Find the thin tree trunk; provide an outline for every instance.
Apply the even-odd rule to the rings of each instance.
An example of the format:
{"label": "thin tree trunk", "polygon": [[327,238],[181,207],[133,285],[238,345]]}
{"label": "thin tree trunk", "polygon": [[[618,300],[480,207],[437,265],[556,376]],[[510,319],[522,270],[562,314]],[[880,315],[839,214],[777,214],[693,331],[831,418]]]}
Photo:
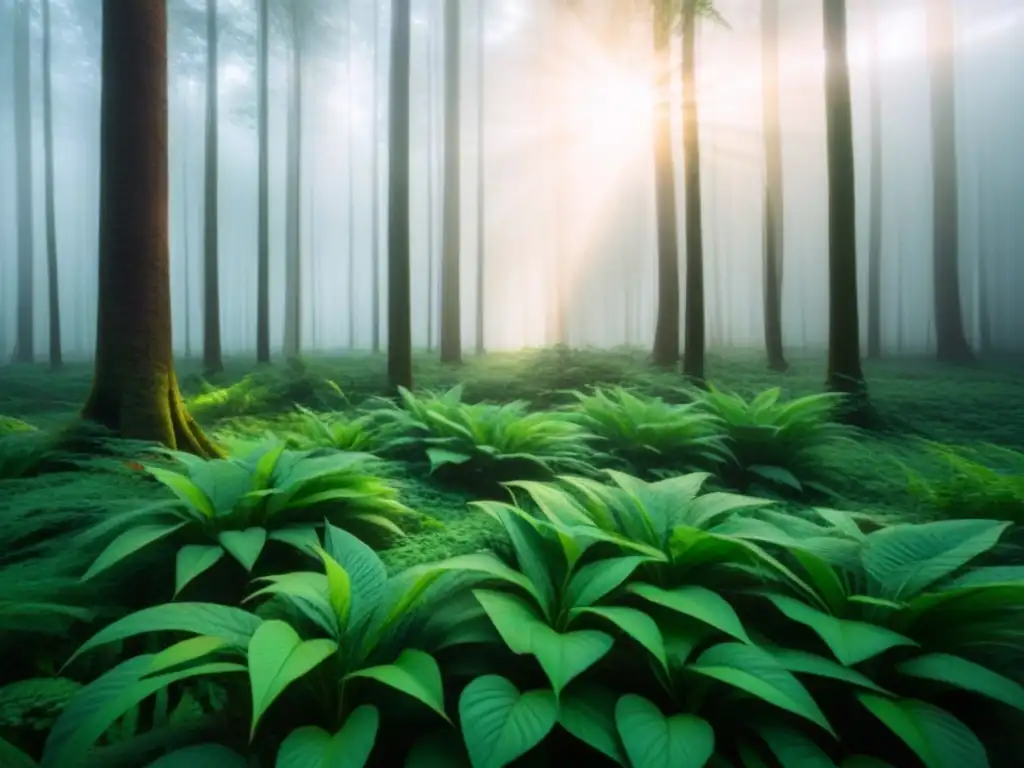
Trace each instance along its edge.
{"label": "thin tree trunk", "polygon": [[287,145],[286,218],[286,248],[284,312],[284,352],[286,360],[293,361],[299,357],[301,346],[301,197],[300,193],[302,149],[301,135],[302,91],[303,84],[302,69],[302,48],[303,24],[299,17],[301,9],[292,7],[292,24],[291,101],[289,113]]}
{"label": "thin tree trunk", "polygon": [[789,369],[784,352],[782,322],[782,285],[784,269],[785,240],[784,235],[784,199],[779,81],[779,0],[762,0],[762,48],[763,114],[766,166],[764,216],[764,327],[768,369],[781,372]]}
{"label": "thin tree trunk", "polygon": [[443,241],[441,280],[440,358],[442,363],[462,363],[461,316],[461,106],[461,21],[460,0],[445,0],[445,33],[444,42],[445,64],[445,147]]}
{"label": "thin tree trunk", "polygon": [[879,30],[877,16],[877,0],[869,0],[868,5],[870,13],[870,99],[871,121],[870,234],[868,260],[868,281],[867,358],[874,360],[880,359],[882,355],[881,330],[881,261],[882,239],[882,156],[881,81],[878,46]]}
{"label": "thin tree trunk", "polygon": [[53,127],[52,110],[52,37],[50,7],[50,0],[42,0],[43,48],[43,96],[45,187],[45,214],[46,218],[49,331],[49,362],[52,369],[60,369],[62,365],[61,332],[61,319],[59,293],[55,205]]}
{"label": "thin tree trunk", "polygon": [[154,441],[202,456],[212,456],[218,453],[186,411],[174,374],[171,341],[171,312],[168,241],[168,179],[167,24],[165,0],[104,0],[102,61],[99,303],[94,383],[81,415],[129,438]]}
{"label": "thin tree trunk", "polygon": [[826,82],[825,86],[829,209],[829,345],[827,383],[830,390],[848,395],[846,417],[856,422],[867,418],[867,390],[861,369],[858,308],[855,197],[855,174],[850,87],[847,51],[847,25],[846,0],[824,0],[824,30],[826,61]]}
{"label": "thin tree trunk", "polygon": [[346,83],[348,115],[347,127],[348,223],[348,320],[348,346],[350,350],[355,348],[356,315],[355,256],[355,187],[353,125],[351,119],[353,112],[353,99],[352,95],[353,81],[352,69],[353,49],[353,5],[349,3],[346,16],[347,29],[346,34],[347,42]]}
{"label": "thin tree trunk", "polygon": [[191,341],[191,319],[192,313],[190,264],[191,260],[190,238],[189,193],[190,168],[188,160],[191,148],[189,124],[188,117],[189,113],[187,109],[182,134],[183,139],[182,158],[182,206],[184,289],[184,319],[185,353],[186,358],[190,358],[192,354]]}
{"label": "thin tree trunk", "polygon": [[950,0],[931,0],[926,6],[928,46],[931,59],[931,102],[932,158],[934,178],[933,238],[934,318],[938,359],[944,362],[961,363],[973,361],[974,356],[967,341],[963,325],[959,273],[959,217],[955,93],[955,12]]}
{"label": "thin tree trunk", "polygon": [[398,387],[413,388],[411,335],[409,186],[410,164],[410,98],[411,0],[393,0],[392,12],[389,143],[388,308],[388,375],[390,387],[396,391]]}
{"label": "thin tree trunk", "polygon": [[658,303],[653,356],[654,363],[664,367],[675,367],[679,359],[680,292],[677,220],[675,196],[675,178],[671,140],[671,116],[670,33],[668,20],[656,9],[653,20],[654,74],[654,92],[656,96],[653,125],[658,265]]}
{"label": "thin tree trunk", "polygon": [[683,14],[682,47],[683,117],[682,121],[685,186],[686,287],[685,336],[683,359],[683,374],[697,382],[703,382],[705,375],[705,310],[699,124],[699,113],[696,74],[696,26],[695,1],[689,0],[684,6]]}
{"label": "thin tree trunk", "polygon": [[987,203],[989,202],[984,192],[985,187],[979,173],[978,193],[977,198],[979,215],[978,220],[979,235],[978,240],[977,273],[977,314],[979,334],[980,351],[983,356],[990,356],[993,350],[992,323],[990,300],[991,290],[988,266],[990,247],[990,240],[986,225]]}
{"label": "thin tree trunk", "polygon": [[204,302],[203,366],[205,374],[215,374],[223,370],[221,343],[219,287],[219,245],[218,240],[219,216],[218,95],[218,49],[217,0],[207,0],[207,61],[205,147],[204,222],[204,280],[203,284]]}
{"label": "thin tree trunk", "polygon": [[28,363],[34,361],[34,233],[31,108],[30,91],[31,76],[30,13],[28,0],[16,0],[14,5],[13,72],[15,148],[16,155],[17,256],[17,286],[16,344],[13,358],[15,362]]}
{"label": "thin tree trunk", "polygon": [[477,47],[478,77],[477,98],[478,102],[477,119],[478,152],[477,169],[477,282],[476,328],[475,351],[478,356],[485,353],[485,328],[486,244],[485,165],[486,150],[485,129],[486,85],[486,61],[485,44],[486,22],[486,0],[478,0],[478,32]]}
{"label": "thin tree trunk", "polygon": [[379,4],[378,0],[373,0],[373,77],[372,100],[372,127],[371,132],[373,144],[372,151],[371,215],[372,221],[372,352],[379,353],[381,344],[380,299],[380,168],[379,133],[380,115],[378,94],[380,85],[380,35]]}
{"label": "thin tree trunk", "polygon": [[435,281],[436,248],[435,225],[436,213],[435,196],[437,171],[435,150],[436,146],[435,130],[437,123],[435,108],[436,85],[435,24],[434,3],[428,6],[426,69],[427,81],[427,112],[426,143],[427,181],[427,266],[426,270],[427,336],[426,343],[428,351],[433,351],[435,343],[435,327],[437,323],[437,313],[435,309],[436,286]]}
{"label": "thin tree trunk", "polygon": [[259,0],[258,79],[259,96],[258,115],[259,162],[258,175],[258,253],[257,276],[257,362],[270,363],[269,265],[269,23],[269,0]]}

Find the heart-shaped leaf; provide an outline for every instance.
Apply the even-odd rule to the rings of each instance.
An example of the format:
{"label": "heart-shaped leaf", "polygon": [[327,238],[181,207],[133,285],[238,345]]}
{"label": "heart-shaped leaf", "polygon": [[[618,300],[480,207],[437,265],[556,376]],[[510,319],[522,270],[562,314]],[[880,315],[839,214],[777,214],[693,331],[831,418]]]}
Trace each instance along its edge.
{"label": "heart-shaped leaf", "polygon": [[223,531],[219,534],[218,539],[223,548],[243,566],[250,573],[265,545],[267,538],[267,531],[263,528],[253,527],[240,531]]}
{"label": "heart-shaped leaf", "polygon": [[463,736],[473,768],[503,768],[528,752],[543,741],[557,723],[558,707],[553,691],[537,690],[520,693],[512,683],[499,676],[487,675],[475,679],[465,688],[460,698],[459,710]]}
{"label": "heart-shaped leaf", "polygon": [[914,751],[927,768],[962,768],[966,766],[987,766],[989,762],[984,746],[978,738],[965,724],[948,712],[926,702],[910,699],[893,699],[866,693],[857,696],[867,709]]}
{"label": "heart-shaped leaf", "polygon": [[221,546],[203,545],[185,545],[178,550],[176,558],[175,581],[175,598],[183,590],[185,586],[200,575],[214,566],[225,555],[225,550]]}
{"label": "heart-shaped leaf", "polygon": [[704,719],[691,715],[679,714],[666,718],[660,710],[648,700],[636,695],[626,695],[618,700],[615,710],[616,724],[632,768],[703,768],[714,753],[715,737],[712,727]]}
{"label": "heart-shaped leaf", "polygon": [[418,650],[408,649],[403,651],[394,663],[365,669],[349,674],[349,678],[365,678],[372,679],[414,698],[425,704],[446,720],[449,720],[444,710],[444,694],[441,673],[437,663],[431,655]]}

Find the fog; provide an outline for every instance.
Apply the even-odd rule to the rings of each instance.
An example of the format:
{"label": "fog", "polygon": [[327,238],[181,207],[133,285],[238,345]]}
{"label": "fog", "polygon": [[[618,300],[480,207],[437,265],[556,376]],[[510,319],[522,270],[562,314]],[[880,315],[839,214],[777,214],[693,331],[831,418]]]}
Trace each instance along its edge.
{"label": "fog", "polygon": [[[550,342],[555,269],[566,275],[567,342],[605,347],[653,343],[656,260],[650,76],[650,19],[639,13],[617,57],[603,49],[586,17],[600,17],[610,0],[595,0],[578,16],[552,0],[465,0],[462,15],[462,322],[465,347],[474,345],[478,256],[477,169],[484,164],[485,338],[489,349],[512,349]],[[303,51],[301,229],[303,350],[371,347],[374,259],[386,269],[389,2],[370,0],[308,0],[315,13]],[[1019,138],[1024,110],[1024,6],[1019,0],[958,0],[955,62],[961,292],[967,338],[979,342],[982,296],[989,306],[994,350],[1024,347],[1024,224],[1024,145]],[[762,346],[763,149],[760,0],[716,0],[727,25],[701,22],[698,55],[708,335],[711,345]],[[883,169],[881,302],[883,351],[912,354],[933,350],[931,128],[923,0],[886,0],[878,20]],[[64,357],[88,357],[95,343],[99,162],[100,0],[51,0],[56,237]],[[823,349],[827,340],[828,212],[821,2],[782,0],[781,82],[785,216],[783,335],[789,348]],[[252,354],[256,344],[257,172],[256,0],[219,0],[219,229],[222,342],[225,354]],[[205,53],[205,0],[169,0],[170,210],[174,339],[177,352],[199,354],[202,340]],[[441,0],[414,0],[412,112],[413,341],[418,348],[436,344],[443,188],[443,28]],[[18,291],[13,11],[16,0],[0,0],[0,351],[5,360],[14,346]],[[270,36],[270,144],[271,344],[280,350],[283,330],[287,121],[292,38],[280,6]],[[848,2],[857,180],[858,243],[862,309],[866,304],[869,209],[871,27],[864,1]],[[30,78],[35,350],[45,352],[48,325],[40,0],[26,0],[32,9]],[[681,110],[673,106],[679,219],[683,220]],[[374,142],[379,150],[380,252],[373,254]],[[478,131],[481,9],[484,23],[483,142]],[[678,102],[679,61],[673,67]]]}

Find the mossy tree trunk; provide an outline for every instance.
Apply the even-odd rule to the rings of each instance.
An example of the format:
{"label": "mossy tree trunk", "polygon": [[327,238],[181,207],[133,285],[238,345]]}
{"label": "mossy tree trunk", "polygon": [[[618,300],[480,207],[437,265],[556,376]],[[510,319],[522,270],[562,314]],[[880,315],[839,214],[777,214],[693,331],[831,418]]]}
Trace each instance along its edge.
{"label": "mossy tree trunk", "polygon": [[218,135],[219,129],[218,106],[218,47],[217,0],[207,0],[207,66],[205,132],[204,211],[204,275],[203,288],[204,304],[203,365],[206,374],[215,374],[223,370],[221,342],[219,279],[219,183]]}
{"label": "mossy tree trunk", "polygon": [[175,449],[212,457],[218,452],[187,413],[175,377],[172,360],[168,230],[168,185],[167,20],[165,0],[104,0],[102,74],[99,305],[94,385],[81,415],[130,438],[156,441]]}

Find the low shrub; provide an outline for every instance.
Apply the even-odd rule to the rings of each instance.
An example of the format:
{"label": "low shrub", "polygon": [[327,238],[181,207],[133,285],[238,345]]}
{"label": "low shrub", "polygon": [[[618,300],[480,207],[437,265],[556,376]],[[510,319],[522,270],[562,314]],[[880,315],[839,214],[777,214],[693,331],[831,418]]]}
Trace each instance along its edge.
{"label": "low shrub", "polygon": [[909,490],[927,505],[949,517],[976,517],[1006,520],[1019,524],[1024,522],[1024,453],[999,446],[959,447],[933,442],[924,442],[928,452],[942,464],[941,477],[933,478],[908,470],[910,477]]}

